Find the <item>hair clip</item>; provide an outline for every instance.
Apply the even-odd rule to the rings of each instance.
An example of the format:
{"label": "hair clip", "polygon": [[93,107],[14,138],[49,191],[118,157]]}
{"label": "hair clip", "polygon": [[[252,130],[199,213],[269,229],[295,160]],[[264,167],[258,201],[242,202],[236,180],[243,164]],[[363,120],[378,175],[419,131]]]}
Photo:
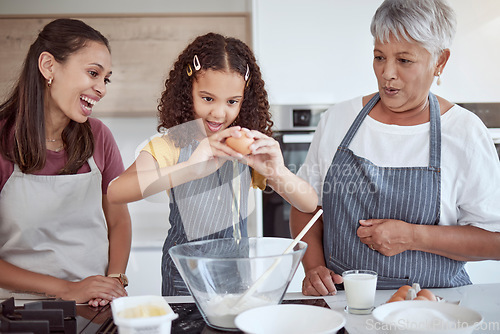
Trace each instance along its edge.
{"label": "hair clip", "polygon": [[244,78],[245,81],[248,81],[250,74],[249,66],[247,63],[247,67],[246,72]]}
{"label": "hair clip", "polygon": [[193,72],[192,68],[190,64],[188,64],[188,66],[186,70],[187,74],[189,77],[192,76]]}
{"label": "hair clip", "polygon": [[200,63],[197,55],[195,55],[193,59],[193,64],[196,71],[200,70],[201,69],[201,65]]}

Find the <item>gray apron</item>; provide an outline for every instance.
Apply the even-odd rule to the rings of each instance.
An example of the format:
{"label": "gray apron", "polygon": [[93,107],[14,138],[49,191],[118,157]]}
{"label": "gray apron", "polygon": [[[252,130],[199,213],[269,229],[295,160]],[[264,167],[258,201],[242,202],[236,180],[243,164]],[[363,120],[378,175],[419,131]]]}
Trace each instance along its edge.
{"label": "gray apron", "polygon": [[[93,275],[105,275],[108,263],[108,240],[106,223],[102,209],[102,176],[92,156],[89,161],[90,172],[81,174],[67,175],[35,175],[22,173],[17,165],[0,193],[0,258],[20,268],[70,281],[78,281]],[[0,298],[6,298],[13,295],[17,298],[34,298],[34,295],[14,294],[8,290],[0,289]]]}
{"label": "gray apron", "polygon": [[436,97],[429,92],[430,112],[430,158],[428,167],[380,167],[361,157],[356,156],[348,147],[364,119],[380,99],[378,92],[360,112],[339,146],[324,181],[323,192],[324,224],[324,234],[323,239],[325,260],[328,268],[339,274],[348,269],[367,269],[376,271],[378,275],[377,289],[394,289],[406,284],[418,283],[424,287],[452,287],[472,284],[464,268],[465,262],[455,260],[431,253],[411,250],[389,257],[371,249],[360,241],[356,233],[361,219],[396,219],[415,224],[430,225],[438,225],[440,218],[440,163],[441,147],[440,108]]}
{"label": "gray apron", "polygon": [[[181,295],[189,295],[189,291],[169,254],[168,250],[175,245],[193,241],[226,238],[233,238],[233,180],[233,161],[227,161],[215,172],[201,179],[191,181],[172,188],[170,194],[170,212],[169,221],[171,226],[163,246],[162,267],[162,295],[166,296]],[[240,208],[239,221],[242,237],[247,237],[247,225],[248,197],[251,179],[248,166],[238,163],[240,187]],[[179,162],[187,161],[198,145],[197,142],[180,149]]]}

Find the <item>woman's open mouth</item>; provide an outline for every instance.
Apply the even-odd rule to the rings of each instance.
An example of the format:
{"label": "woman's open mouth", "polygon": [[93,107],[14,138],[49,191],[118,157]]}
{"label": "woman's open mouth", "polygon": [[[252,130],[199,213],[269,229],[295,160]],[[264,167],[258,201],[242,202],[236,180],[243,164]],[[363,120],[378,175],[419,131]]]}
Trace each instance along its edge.
{"label": "woman's open mouth", "polygon": [[385,94],[389,96],[393,96],[397,94],[399,91],[400,90],[395,88],[389,87],[383,87]]}
{"label": "woman's open mouth", "polygon": [[92,99],[86,96],[81,95],[80,98],[81,105],[85,115],[89,117],[92,112],[92,109],[93,107],[98,101]]}

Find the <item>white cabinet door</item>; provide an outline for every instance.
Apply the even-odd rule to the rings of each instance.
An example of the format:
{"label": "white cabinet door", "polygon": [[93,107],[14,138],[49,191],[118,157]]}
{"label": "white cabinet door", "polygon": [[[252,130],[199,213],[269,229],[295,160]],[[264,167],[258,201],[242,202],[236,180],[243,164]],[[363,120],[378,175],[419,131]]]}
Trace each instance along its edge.
{"label": "white cabinet door", "polygon": [[161,247],[150,248],[133,248],[131,252],[127,270],[127,276],[129,280],[129,285],[127,289],[129,296],[146,295],[161,295],[161,263],[162,251]]}

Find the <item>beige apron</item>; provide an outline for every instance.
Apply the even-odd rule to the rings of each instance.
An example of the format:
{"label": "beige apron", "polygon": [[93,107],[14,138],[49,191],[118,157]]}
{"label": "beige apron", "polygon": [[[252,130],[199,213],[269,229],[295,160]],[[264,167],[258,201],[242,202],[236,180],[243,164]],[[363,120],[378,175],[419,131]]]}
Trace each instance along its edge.
{"label": "beige apron", "polygon": [[[0,193],[0,258],[16,266],[32,271],[71,281],[77,281],[89,276],[98,274],[102,275],[106,273],[108,262],[108,241],[106,224],[102,209],[102,192],[101,188],[102,176],[92,156],[88,161],[91,171],[83,174],[47,176],[43,175],[23,174],[16,164],[13,172]],[[0,298],[6,298],[13,295],[10,291],[0,288]],[[17,293],[14,297],[21,298]]]}

